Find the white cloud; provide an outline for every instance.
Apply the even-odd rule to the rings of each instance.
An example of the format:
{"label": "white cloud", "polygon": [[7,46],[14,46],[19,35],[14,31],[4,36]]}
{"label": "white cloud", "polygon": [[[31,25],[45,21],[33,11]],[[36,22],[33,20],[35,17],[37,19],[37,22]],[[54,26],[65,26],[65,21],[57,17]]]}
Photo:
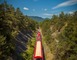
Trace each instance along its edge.
{"label": "white cloud", "polygon": [[47,11],[47,9],[44,9],[44,11]]}
{"label": "white cloud", "polygon": [[45,13],[42,15],[51,16],[54,14]]}
{"label": "white cloud", "polygon": [[73,11],[71,11],[67,13],[72,14],[73,14]]}
{"label": "white cloud", "polygon": [[35,9],[32,10],[35,11]]}
{"label": "white cloud", "polygon": [[22,8],[25,10],[29,10],[30,9],[26,7]]}
{"label": "white cloud", "polygon": [[70,6],[76,4],[77,4],[77,0],[68,0],[68,1],[61,3],[51,9],[61,8],[60,7]]}

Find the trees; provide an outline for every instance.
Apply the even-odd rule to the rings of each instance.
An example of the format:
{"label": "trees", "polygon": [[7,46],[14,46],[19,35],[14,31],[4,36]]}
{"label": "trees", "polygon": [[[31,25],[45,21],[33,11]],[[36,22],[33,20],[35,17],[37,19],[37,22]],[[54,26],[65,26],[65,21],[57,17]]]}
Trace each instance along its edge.
{"label": "trees", "polygon": [[[52,53],[55,54],[55,60],[76,60],[77,52],[77,16],[76,18],[77,14],[77,11],[76,11],[72,14],[65,14],[62,12],[57,16],[58,15],[53,15],[50,21],[49,22],[47,21],[43,21],[42,25],[41,23],[42,27],[43,35],[45,36],[45,40],[47,44],[50,48]],[[55,40],[59,40],[59,44],[58,42],[57,46]],[[57,34],[56,35],[55,39],[54,36],[51,35],[53,34]],[[50,30],[50,27],[52,27],[52,30]],[[57,47],[55,47],[56,44]],[[53,44],[55,45],[52,45]]]}
{"label": "trees", "polygon": [[22,12],[21,12],[19,8],[15,9],[12,5],[7,4],[7,2],[3,2],[5,3],[0,4],[0,59],[3,60],[9,60],[7,59],[11,60],[14,55],[15,53],[16,55],[16,49],[14,48],[16,48],[15,44],[16,46],[15,39],[16,37],[19,33],[19,31],[24,30],[28,31],[27,30],[35,31],[37,26],[37,22],[35,21],[34,21],[27,16],[24,16]]}

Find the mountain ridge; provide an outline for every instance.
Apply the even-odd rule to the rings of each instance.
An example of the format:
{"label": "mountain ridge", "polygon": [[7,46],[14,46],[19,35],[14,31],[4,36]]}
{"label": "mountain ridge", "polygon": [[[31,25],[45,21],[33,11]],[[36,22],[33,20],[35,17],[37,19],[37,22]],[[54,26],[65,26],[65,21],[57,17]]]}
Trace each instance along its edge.
{"label": "mountain ridge", "polygon": [[40,22],[44,21],[44,18],[37,16],[29,16],[30,18],[36,21]]}

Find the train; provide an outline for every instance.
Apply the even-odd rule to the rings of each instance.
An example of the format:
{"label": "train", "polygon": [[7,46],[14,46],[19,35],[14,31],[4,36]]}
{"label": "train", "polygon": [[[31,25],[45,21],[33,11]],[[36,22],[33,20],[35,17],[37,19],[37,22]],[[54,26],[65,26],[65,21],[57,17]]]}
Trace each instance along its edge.
{"label": "train", "polygon": [[40,31],[38,31],[36,35],[36,41],[34,49],[33,58],[33,60],[44,60],[44,56],[42,55],[44,55],[43,50],[42,41],[42,37]]}

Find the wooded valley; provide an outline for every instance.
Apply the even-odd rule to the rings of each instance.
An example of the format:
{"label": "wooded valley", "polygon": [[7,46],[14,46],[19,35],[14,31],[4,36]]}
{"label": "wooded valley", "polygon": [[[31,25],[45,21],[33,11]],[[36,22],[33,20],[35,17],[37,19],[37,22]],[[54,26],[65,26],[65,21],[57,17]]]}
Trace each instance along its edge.
{"label": "wooded valley", "polygon": [[58,15],[53,15],[51,19],[45,19],[44,21],[40,22],[38,22],[34,20],[29,17],[24,15],[21,11],[20,8],[16,8],[16,9],[11,5],[6,2],[5,2],[1,4],[0,5],[0,60],[32,60],[33,52],[36,39],[36,32],[38,27],[40,27],[41,28],[44,39],[43,39],[48,46],[50,50],[50,54],[51,52],[54,56],[53,60],[77,60],[77,11],[75,11],[71,14],[66,13],[62,12]]}

